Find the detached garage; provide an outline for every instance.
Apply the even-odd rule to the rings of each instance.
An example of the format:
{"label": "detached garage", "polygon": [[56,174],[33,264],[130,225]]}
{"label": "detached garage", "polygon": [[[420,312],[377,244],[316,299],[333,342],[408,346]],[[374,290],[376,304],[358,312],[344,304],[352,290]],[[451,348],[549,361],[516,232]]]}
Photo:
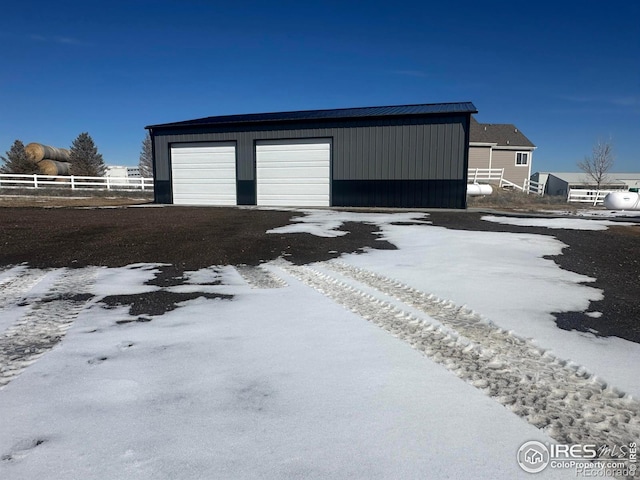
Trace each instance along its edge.
{"label": "detached garage", "polygon": [[153,146],[155,194],[155,203],[193,205],[327,206],[465,208],[470,118],[476,110],[472,103],[429,104],[221,116],[174,123],[148,126]]}

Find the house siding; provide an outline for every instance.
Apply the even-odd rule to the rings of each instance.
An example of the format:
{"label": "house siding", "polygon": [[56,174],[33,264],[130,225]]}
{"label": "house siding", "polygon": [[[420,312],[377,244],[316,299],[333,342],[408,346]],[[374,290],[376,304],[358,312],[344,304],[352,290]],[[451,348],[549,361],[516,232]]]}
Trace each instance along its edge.
{"label": "house siding", "polygon": [[486,147],[470,146],[469,151],[469,168],[491,168],[491,147]]}
{"label": "house siding", "polygon": [[[492,168],[504,169],[504,173],[503,178],[517,185],[522,186],[525,180],[530,178],[530,168],[532,161],[532,156],[533,152],[527,149],[513,150],[514,149],[502,150],[494,147],[492,154]],[[529,152],[529,160],[527,165],[516,165],[516,151],[523,152]]]}

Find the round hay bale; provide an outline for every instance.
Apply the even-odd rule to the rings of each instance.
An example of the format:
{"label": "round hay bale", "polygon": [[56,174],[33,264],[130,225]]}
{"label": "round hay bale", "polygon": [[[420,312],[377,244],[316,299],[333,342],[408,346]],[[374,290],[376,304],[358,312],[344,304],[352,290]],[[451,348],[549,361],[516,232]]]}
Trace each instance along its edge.
{"label": "round hay bale", "polygon": [[26,155],[32,162],[37,163],[45,159],[53,160],[63,162],[69,162],[70,158],[70,151],[67,149],[54,147],[36,143],[29,143],[25,148]]}
{"label": "round hay bale", "polygon": [[39,161],[38,165],[41,175],[47,175],[54,176],[63,175],[67,176],[70,175],[70,164],[66,162],[60,162],[55,160],[47,159]]}

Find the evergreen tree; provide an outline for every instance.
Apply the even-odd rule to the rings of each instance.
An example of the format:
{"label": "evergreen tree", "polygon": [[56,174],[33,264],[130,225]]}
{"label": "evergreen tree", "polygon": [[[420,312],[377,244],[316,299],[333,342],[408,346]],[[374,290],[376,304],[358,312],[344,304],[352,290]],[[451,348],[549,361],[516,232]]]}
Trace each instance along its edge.
{"label": "evergreen tree", "polygon": [[38,168],[37,165],[29,160],[26,154],[23,142],[19,140],[15,140],[10,150],[6,152],[6,157],[0,157],[4,163],[0,168],[0,173],[27,174],[33,174],[38,172]]}
{"label": "evergreen tree", "polygon": [[93,140],[89,134],[85,132],[79,135],[73,142],[70,151],[71,174],[81,176],[103,176],[106,168],[101,154],[99,154]]}
{"label": "evergreen tree", "polygon": [[150,134],[147,132],[146,136],[142,143],[142,149],[140,153],[139,162],[139,166],[140,172],[143,177],[153,177],[153,162],[152,143]]}

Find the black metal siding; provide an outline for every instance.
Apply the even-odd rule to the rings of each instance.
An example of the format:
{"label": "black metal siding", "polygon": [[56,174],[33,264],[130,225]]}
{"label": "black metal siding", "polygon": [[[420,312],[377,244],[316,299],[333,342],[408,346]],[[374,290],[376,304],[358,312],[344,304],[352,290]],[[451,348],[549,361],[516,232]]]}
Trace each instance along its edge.
{"label": "black metal siding", "polygon": [[255,141],[262,140],[309,138],[331,138],[333,142],[332,163],[332,206],[377,206],[466,208],[466,177],[468,158],[468,134],[470,114],[404,118],[378,118],[324,122],[320,121],[281,124],[216,126],[196,126],[188,128],[154,127],[152,131],[155,160],[156,203],[173,203],[170,193],[171,177],[170,152],[171,144],[189,142],[237,141],[237,161],[238,199],[240,204],[255,204],[255,170]]}

